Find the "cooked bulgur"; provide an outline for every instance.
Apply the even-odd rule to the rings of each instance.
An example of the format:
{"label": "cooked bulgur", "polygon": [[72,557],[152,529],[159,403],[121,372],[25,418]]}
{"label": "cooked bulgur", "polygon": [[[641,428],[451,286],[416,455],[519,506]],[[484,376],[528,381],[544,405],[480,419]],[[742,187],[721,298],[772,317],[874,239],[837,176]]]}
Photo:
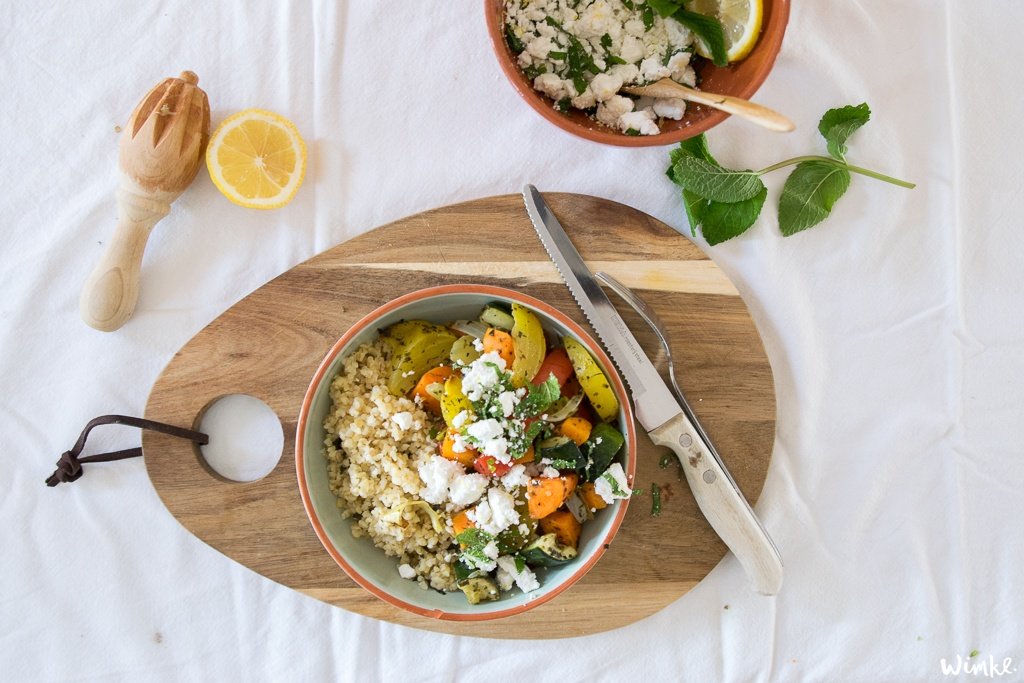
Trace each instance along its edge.
{"label": "cooked bulgur", "polygon": [[413,569],[421,586],[448,591],[457,589],[449,555],[453,539],[448,530],[436,531],[425,505],[409,505],[420,500],[419,493],[424,485],[416,469],[436,452],[436,443],[429,437],[429,417],[412,399],[391,394],[386,387],[390,372],[389,347],[380,340],[360,346],[348,356],[330,386],[331,408],[325,421],[325,448],[330,486],[343,517],[353,517],[352,532],[354,537],[368,536],[377,547]]}

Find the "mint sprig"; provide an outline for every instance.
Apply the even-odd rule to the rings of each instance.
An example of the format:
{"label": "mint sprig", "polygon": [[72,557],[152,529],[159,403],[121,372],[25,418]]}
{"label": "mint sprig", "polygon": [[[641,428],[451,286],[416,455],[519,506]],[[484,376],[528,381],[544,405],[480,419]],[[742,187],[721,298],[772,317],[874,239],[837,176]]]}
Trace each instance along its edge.
{"label": "mint sprig", "polygon": [[787,166],[797,165],[784,184],[778,207],[779,228],[786,237],[818,224],[829,216],[836,202],[848,189],[853,172],[910,189],[916,185],[871,170],[850,164],[846,160],[848,138],[870,119],[870,109],[866,103],[828,110],[821,119],[818,128],[826,143],[830,156],[807,155],[789,159],[756,171],[726,169],[710,154],[704,134],[686,141],[670,152],[669,178],[682,188],[683,203],[694,237],[698,226],[709,244],[714,245],[740,235],[752,226],[759,215],[768,192],[759,177]]}

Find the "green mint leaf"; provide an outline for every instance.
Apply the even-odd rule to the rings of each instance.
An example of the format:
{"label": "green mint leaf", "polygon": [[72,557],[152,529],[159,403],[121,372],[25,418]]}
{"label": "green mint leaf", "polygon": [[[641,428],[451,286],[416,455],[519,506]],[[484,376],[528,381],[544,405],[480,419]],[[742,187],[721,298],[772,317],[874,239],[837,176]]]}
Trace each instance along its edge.
{"label": "green mint leaf", "polygon": [[709,150],[705,133],[700,135],[687,139],[679,143],[678,147],[670,152],[670,161],[674,164],[680,156],[688,156],[701,159],[717,165],[717,161],[714,159]]}
{"label": "green mint leaf", "polygon": [[830,155],[839,160],[844,161],[847,148],[845,143],[849,136],[868,121],[870,117],[870,109],[866,102],[855,106],[851,105],[828,110],[819,122],[818,129],[827,142],[827,147]]}
{"label": "green mint leaf", "polygon": [[481,551],[491,541],[495,539],[493,535],[481,529],[472,527],[465,530],[456,536],[456,541],[462,545],[466,546],[466,551]]}
{"label": "green mint leaf", "polygon": [[526,49],[524,44],[521,39],[516,36],[511,25],[506,24],[504,33],[506,42],[511,51],[517,55],[521,53]]}
{"label": "green mint leaf", "polygon": [[624,133],[628,136],[639,136],[641,132],[637,129],[632,128],[628,128]]}
{"label": "green mint leaf", "polygon": [[610,34],[606,33],[601,37],[600,42],[601,46],[606,50],[611,49],[613,42]]}
{"label": "green mint leaf", "polygon": [[566,59],[568,53],[561,51],[549,51],[547,56],[549,59],[561,61]]}
{"label": "green mint leaf", "polygon": [[710,245],[715,245],[742,234],[753,225],[761,211],[767,196],[767,189],[762,187],[761,191],[752,198],[735,203],[709,202],[700,210],[700,227],[703,235]]}
{"label": "green mint leaf", "polygon": [[669,17],[682,8],[682,0],[647,0],[647,5],[661,16],[664,17]]}
{"label": "green mint leaf", "polygon": [[607,55],[606,60],[607,65],[619,65],[626,64],[626,61],[620,57],[613,55]]}
{"label": "green mint leaf", "polygon": [[834,204],[846,191],[850,182],[850,173],[847,169],[832,163],[823,161],[804,161],[797,165],[786,181],[779,200],[778,216],[780,229],[784,236],[789,236],[813,226],[819,223],[829,216]]}
{"label": "green mint leaf", "polygon": [[633,1],[631,0],[622,0],[622,4],[628,9],[631,11],[635,10],[635,6]]}
{"label": "green mint leaf", "polygon": [[558,381],[552,373],[543,383],[528,386],[527,394],[517,406],[517,414],[521,417],[532,417],[540,414],[561,397],[561,389]]}
{"label": "green mint leaf", "polygon": [[522,573],[526,566],[526,561],[518,554],[514,556],[515,565],[517,573]]}
{"label": "green mint leaf", "polygon": [[697,227],[702,224],[704,213],[711,202],[683,188],[682,193],[686,215],[690,225],[691,235],[696,238]]}
{"label": "green mint leaf", "polygon": [[523,69],[524,74],[531,83],[540,75],[546,72],[546,65],[542,64],[534,64]]}
{"label": "green mint leaf", "polygon": [[674,180],[687,190],[712,201],[735,202],[746,200],[758,194],[765,187],[755,171],[736,171],[724,168],[715,163],[684,154],[678,156],[673,167]]}
{"label": "green mint leaf", "polygon": [[655,16],[653,10],[649,4],[645,4],[642,11],[642,20],[646,31],[650,31],[654,24]]}
{"label": "green mint leaf", "polygon": [[715,65],[722,67],[727,66],[728,62],[723,29],[721,24],[716,18],[681,9],[677,9],[671,17],[691,30],[697,38],[703,41],[712,55],[712,60]]}

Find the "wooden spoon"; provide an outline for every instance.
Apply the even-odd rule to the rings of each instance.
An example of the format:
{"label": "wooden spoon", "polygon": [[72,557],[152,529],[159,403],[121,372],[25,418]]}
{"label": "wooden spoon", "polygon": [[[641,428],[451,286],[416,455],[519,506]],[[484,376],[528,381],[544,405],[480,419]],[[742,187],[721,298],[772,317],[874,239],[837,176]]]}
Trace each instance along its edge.
{"label": "wooden spoon", "polygon": [[796,127],[789,119],[771,109],[740,98],[700,91],[680,84],[669,78],[664,78],[644,86],[631,86],[621,89],[629,94],[659,98],[679,98],[714,108],[746,119],[769,130],[780,132],[790,132]]}
{"label": "wooden spoon", "polygon": [[80,315],[87,324],[102,331],[113,331],[122,326],[132,315],[138,298],[140,268],[147,239],[154,225],[169,213],[171,204],[189,185],[196,175],[209,138],[210,110],[206,93],[197,87],[198,77],[192,72],[186,71],[176,78],[167,78],[150,90],[133,111],[120,139],[119,150],[120,183],[118,191],[118,221],[112,238],[99,262],[86,281],[80,299]]}

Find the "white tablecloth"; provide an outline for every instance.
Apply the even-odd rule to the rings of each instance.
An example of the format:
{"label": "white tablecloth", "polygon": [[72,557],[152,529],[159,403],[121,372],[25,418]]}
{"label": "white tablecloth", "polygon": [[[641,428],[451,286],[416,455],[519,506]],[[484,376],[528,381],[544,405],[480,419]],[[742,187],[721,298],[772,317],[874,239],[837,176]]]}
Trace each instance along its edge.
{"label": "white tablecloth", "polygon": [[[688,595],[632,627],[567,642],[496,642],[422,632],[354,615],[279,586],[227,559],[189,534],[162,506],[140,460],[88,467],[82,480],[50,490],[42,482],[89,418],[105,413],[142,414],[149,389],[175,351],[234,302],[299,262],[374,226],[439,205],[518,190],[528,181],[545,190],[590,193],[637,207],[687,232],[680,197],[663,175],[668,149],[625,150],[583,142],[552,127],[522,103],[496,67],[478,2],[139,2],[45,3],[16,0],[0,7],[3,47],[0,298],[0,678],[7,680],[593,680],[863,681],[944,680],[939,659],[1014,660],[1004,680],[1024,680],[1023,522],[1024,328],[1022,324],[1024,184],[1020,94],[1024,6],[1012,0],[965,3],[933,0],[795,1],[782,54],[757,99],[792,116],[799,130],[783,137],[731,119],[709,134],[712,151],[727,165],[758,168],[790,156],[822,151],[816,120],[831,106],[868,101],[874,117],[851,141],[851,161],[919,183],[913,192],[858,177],[824,226],[782,239],[772,210],[785,173],[770,175],[767,210],[746,236],[706,250],[735,280],[754,315],[774,369],[778,400],[778,440],[758,510],[785,558],[786,584],[777,599],[754,596],[731,555]],[[93,331],[78,319],[78,291],[113,230],[117,132],[145,88],[186,68],[196,71],[211,97],[214,125],[233,111],[259,105],[294,119],[309,145],[309,174],[294,203],[279,211],[257,212],[230,205],[203,172],[154,232],[146,253],[137,315],[116,334]],[[89,453],[138,445],[134,429],[97,430]]]}

